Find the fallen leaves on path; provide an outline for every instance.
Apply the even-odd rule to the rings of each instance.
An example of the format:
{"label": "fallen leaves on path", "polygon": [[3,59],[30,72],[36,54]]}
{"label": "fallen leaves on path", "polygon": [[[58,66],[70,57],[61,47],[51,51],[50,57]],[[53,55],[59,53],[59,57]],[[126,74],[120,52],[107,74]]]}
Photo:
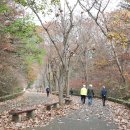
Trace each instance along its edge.
{"label": "fallen leaves on path", "polygon": [[129,110],[126,106],[118,104],[119,103],[108,102],[109,105],[112,113],[111,116],[113,116],[113,120],[118,124],[119,128],[119,130],[130,130],[130,108]]}
{"label": "fallen leaves on path", "polygon": [[[4,111],[0,116],[1,116],[0,121],[0,128],[4,128],[1,130],[18,130],[26,128],[32,128],[40,126],[40,127],[44,127],[46,125],[55,118],[59,117],[60,118],[69,114],[70,112],[80,108],[82,106],[78,104],[66,105],[60,108],[56,109],[52,109],[51,111],[47,111],[44,105],[42,104],[38,105],[35,105],[31,107],[36,107],[34,118],[27,120],[26,118],[26,114],[24,114],[20,115],[21,121],[17,123],[13,122],[12,121],[11,115],[9,115],[8,111]],[[52,103],[53,101],[54,100],[55,100],[53,97]]]}
{"label": "fallen leaves on path", "polygon": [[[60,119],[65,116],[69,115],[69,114],[74,112],[75,110],[79,110],[80,108],[80,114],[82,111],[86,111],[88,113],[85,115],[81,116],[81,118],[77,118],[77,120],[89,120],[90,115],[92,115],[92,114],[99,119],[103,118],[103,119],[107,121],[108,118],[108,124],[110,121],[110,123],[114,121],[119,127],[119,129],[117,130],[130,130],[130,110],[126,107],[122,105],[108,101],[106,106],[104,107],[101,106],[101,102],[99,99],[95,99],[95,102],[93,106],[88,107],[86,103],[85,106],[80,104],[80,98],[78,97],[72,97],[73,101],[74,102],[70,105],[66,105],[57,109],[52,109],[51,111],[47,111],[44,105],[50,100],[52,102],[57,101],[58,99],[58,98],[53,96],[45,100],[43,100],[43,102],[39,103],[39,101],[34,105],[30,106],[37,108],[35,111],[34,118],[27,120],[26,118],[26,114],[24,114],[20,115],[21,121],[17,123],[13,122],[12,123],[12,119],[11,115],[8,114],[9,110],[6,110],[1,113],[0,114],[0,130],[18,130],[26,128],[43,127],[49,124],[52,120],[56,118]],[[15,100],[11,101],[4,102],[5,106],[7,103],[8,105],[15,102]],[[42,94],[39,94],[42,96],[39,98],[46,98],[46,96]],[[24,100],[20,98],[16,101],[24,101]],[[108,113],[107,114],[104,112],[108,111]],[[34,103],[36,100],[33,99]],[[26,106],[28,102],[25,105],[27,109],[27,106]],[[25,95],[25,100],[27,99]],[[39,99],[40,101],[43,99]],[[110,112],[110,116],[109,114]]]}

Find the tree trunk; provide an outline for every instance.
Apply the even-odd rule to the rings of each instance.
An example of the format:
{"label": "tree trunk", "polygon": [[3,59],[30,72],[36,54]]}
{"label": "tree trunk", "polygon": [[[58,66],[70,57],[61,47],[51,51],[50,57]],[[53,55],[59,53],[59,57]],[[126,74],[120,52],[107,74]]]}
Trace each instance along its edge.
{"label": "tree trunk", "polygon": [[59,93],[59,103],[62,107],[63,103],[63,75],[60,75],[58,83]]}
{"label": "tree trunk", "polygon": [[123,70],[121,65],[119,59],[115,50],[115,47],[112,41],[111,43],[112,48],[114,55],[114,57],[116,61],[117,66],[119,70],[122,80],[123,85],[126,85],[126,81],[124,75],[123,74]]}
{"label": "tree trunk", "polygon": [[67,70],[66,73],[66,96],[69,97],[69,93],[70,89],[69,84],[69,70]]}

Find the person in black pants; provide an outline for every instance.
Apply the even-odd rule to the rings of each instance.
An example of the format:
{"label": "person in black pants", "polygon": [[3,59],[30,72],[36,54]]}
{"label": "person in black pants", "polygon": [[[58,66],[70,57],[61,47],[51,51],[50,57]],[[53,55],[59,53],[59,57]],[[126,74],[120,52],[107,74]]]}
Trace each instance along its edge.
{"label": "person in black pants", "polygon": [[86,85],[83,85],[83,86],[80,91],[81,99],[82,104],[85,104],[86,96],[87,96],[87,92]]}
{"label": "person in black pants", "polygon": [[103,104],[104,107],[105,105],[106,98],[107,94],[107,91],[105,86],[103,86],[101,91],[101,95]]}
{"label": "person in black pants", "polygon": [[46,89],[47,97],[49,97],[50,90],[48,86]]}

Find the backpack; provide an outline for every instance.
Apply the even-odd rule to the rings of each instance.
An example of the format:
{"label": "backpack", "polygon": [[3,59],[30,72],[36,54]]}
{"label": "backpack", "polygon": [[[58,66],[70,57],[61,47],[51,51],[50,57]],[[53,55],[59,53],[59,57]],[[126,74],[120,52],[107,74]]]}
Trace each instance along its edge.
{"label": "backpack", "polygon": [[102,89],[101,94],[102,96],[106,96],[107,94],[107,90],[106,89]]}
{"label": "backpack", "polygon": [[46,92],[49,93],[49,88],[46,88]]}
{"label": "backpack", "polygon": [[87,96],[92,96],[93,98],[94,94],[93,89],[90,89],[89,87],[87,94]]}

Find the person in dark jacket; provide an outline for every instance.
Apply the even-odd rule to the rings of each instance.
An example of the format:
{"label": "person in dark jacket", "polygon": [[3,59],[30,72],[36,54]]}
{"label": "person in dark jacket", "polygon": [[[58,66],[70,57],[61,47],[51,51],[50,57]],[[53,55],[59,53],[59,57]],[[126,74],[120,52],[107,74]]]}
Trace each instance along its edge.
{"label": "person in dark jacket", "polygon": [[105,105],[106,98],[107,94],[107,91],[105,86],[103,86],[101,91],[101,95],[103,104],[104,107]]}
{"label": "person in dark jacket", "polygon": [[88,101],[88,105],[92,105],[92,100],[94,96],[94,92],[92,86],[93,88],[92,84],[89,84],[89,87],[87,93]]}
{"label": "person in dark jacket", "polygon": [[49,97],[50,90],[48,86],[46,89],[47,97]]}

